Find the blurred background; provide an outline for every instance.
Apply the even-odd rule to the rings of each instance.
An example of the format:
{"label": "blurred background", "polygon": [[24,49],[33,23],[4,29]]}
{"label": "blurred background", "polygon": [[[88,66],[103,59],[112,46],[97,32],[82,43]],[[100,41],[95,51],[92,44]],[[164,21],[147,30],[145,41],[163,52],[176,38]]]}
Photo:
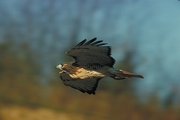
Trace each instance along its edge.
{"label": "blurred background", "polygon": [[[180,12],[180,2],[177,0],[72,0],[0,0],[0,120],[54,120],[93,120],[152,120],[180,120],[180,73]],[[115,67],[143,75],[145,79],[131,79],[123,81],[118,81],[108,78],[100,81],[96,95],[90,95],[82,93],[69,87],[64,86],[58,75],[59,70],[55,69],[56,65],[65,61],[73,60],[64,54],[65,52],[83,39],[91,39],[96,37],[112,46],[112,55],[116,60]]]}

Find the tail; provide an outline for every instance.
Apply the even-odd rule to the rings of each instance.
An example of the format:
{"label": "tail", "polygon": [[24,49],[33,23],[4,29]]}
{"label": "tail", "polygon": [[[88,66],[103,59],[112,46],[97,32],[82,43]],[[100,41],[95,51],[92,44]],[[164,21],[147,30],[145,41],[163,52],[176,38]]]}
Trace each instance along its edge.
{"label": "tail", "polygon": [[125,77],[130,78],[128,77],[133,77],[144,78],[142,75],[134,74],[124,70],[120,70],[120,72],[122,72]]}
{"label": "tail", "polygon": [[116,70],[113,72],[113,76],[110,76],[113,78],[117,80],[120,80],[133,77],[142,78],[144,78],[142,75],[134,74],[124,70]]}

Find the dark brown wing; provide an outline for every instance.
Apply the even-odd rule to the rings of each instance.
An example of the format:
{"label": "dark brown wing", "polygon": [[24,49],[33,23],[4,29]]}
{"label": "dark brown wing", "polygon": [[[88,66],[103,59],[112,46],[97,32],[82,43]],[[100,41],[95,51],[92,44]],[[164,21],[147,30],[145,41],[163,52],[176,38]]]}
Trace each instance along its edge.
{"label": "dark brown wing", "polygon": [[89,94],[95,94],[96,89],[98,85],[98,83],[100,79],[101,78],[96,78],[80,79],[72,79],[67,73],[63,72],[61,74],[60,72],[60,77],[64,84],[64,85],[69,86],[75,89],[77,89],[82,92],[85,93],[85,92]]}
{"label": "dark brown wing", "polygon": [[81,66],[87,66],[92,65],[90,66],[97,65],[95,66],[99,65],[103,66],[106,65],[112,67],[114,65],[115,61],[110,55],[111,55],[111,50],[110,46],[103,46],[107,44],[105,42],[104,44],[102,40],[96,41],[96,38],[94,38],[86,42],[86,39],[82,41],[73,48],[67,52],[67,54],[75,59],[74,65]]}

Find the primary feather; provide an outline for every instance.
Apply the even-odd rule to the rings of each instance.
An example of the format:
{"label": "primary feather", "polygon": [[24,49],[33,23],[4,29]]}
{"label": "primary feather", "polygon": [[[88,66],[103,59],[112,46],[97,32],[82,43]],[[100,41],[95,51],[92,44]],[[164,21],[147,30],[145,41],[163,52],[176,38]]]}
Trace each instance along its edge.
{"label": "primary feather", "polygon": [[68,55],[74,58],[75,60],[74,64],[80,66],[84,66],[96,64],[97,65],[107,65],[112,67],[114,65],[115,61],[110,55],[111,55],[111,50],[110,46],[103,46],[107,43],[101,43],[103,42],[102,40],[98,41],[94,41],[97,39],[95,38],[94,38],[91,40],[86,42],[86,40],[84,40],[78,44],[73,48],[67,52],[67,56]]}

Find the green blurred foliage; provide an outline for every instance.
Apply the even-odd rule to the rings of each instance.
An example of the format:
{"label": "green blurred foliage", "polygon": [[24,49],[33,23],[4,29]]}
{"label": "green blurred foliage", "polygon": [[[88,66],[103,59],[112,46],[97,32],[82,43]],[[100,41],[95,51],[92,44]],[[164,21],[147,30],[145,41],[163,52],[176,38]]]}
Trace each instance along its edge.
{"label": "green blurred foliage", "polygon": [[26,44],[23,44],[17,48],[12,44],[14,42],[10,41],[8,41],[0,45],[0,55],[1,53],[0,60],[0,95],[1,99],[5,99],[7,101],[6,102],[15,100],[18,101],[25,102],[29,100],[30,99],[38,99],[39,95],[39,91],[40,91],[39,87],[40,85],[38,79],[38,72],[37,72],[39,69],[37,65],[33,59],[32,53],[30,53],[30,50]]}

